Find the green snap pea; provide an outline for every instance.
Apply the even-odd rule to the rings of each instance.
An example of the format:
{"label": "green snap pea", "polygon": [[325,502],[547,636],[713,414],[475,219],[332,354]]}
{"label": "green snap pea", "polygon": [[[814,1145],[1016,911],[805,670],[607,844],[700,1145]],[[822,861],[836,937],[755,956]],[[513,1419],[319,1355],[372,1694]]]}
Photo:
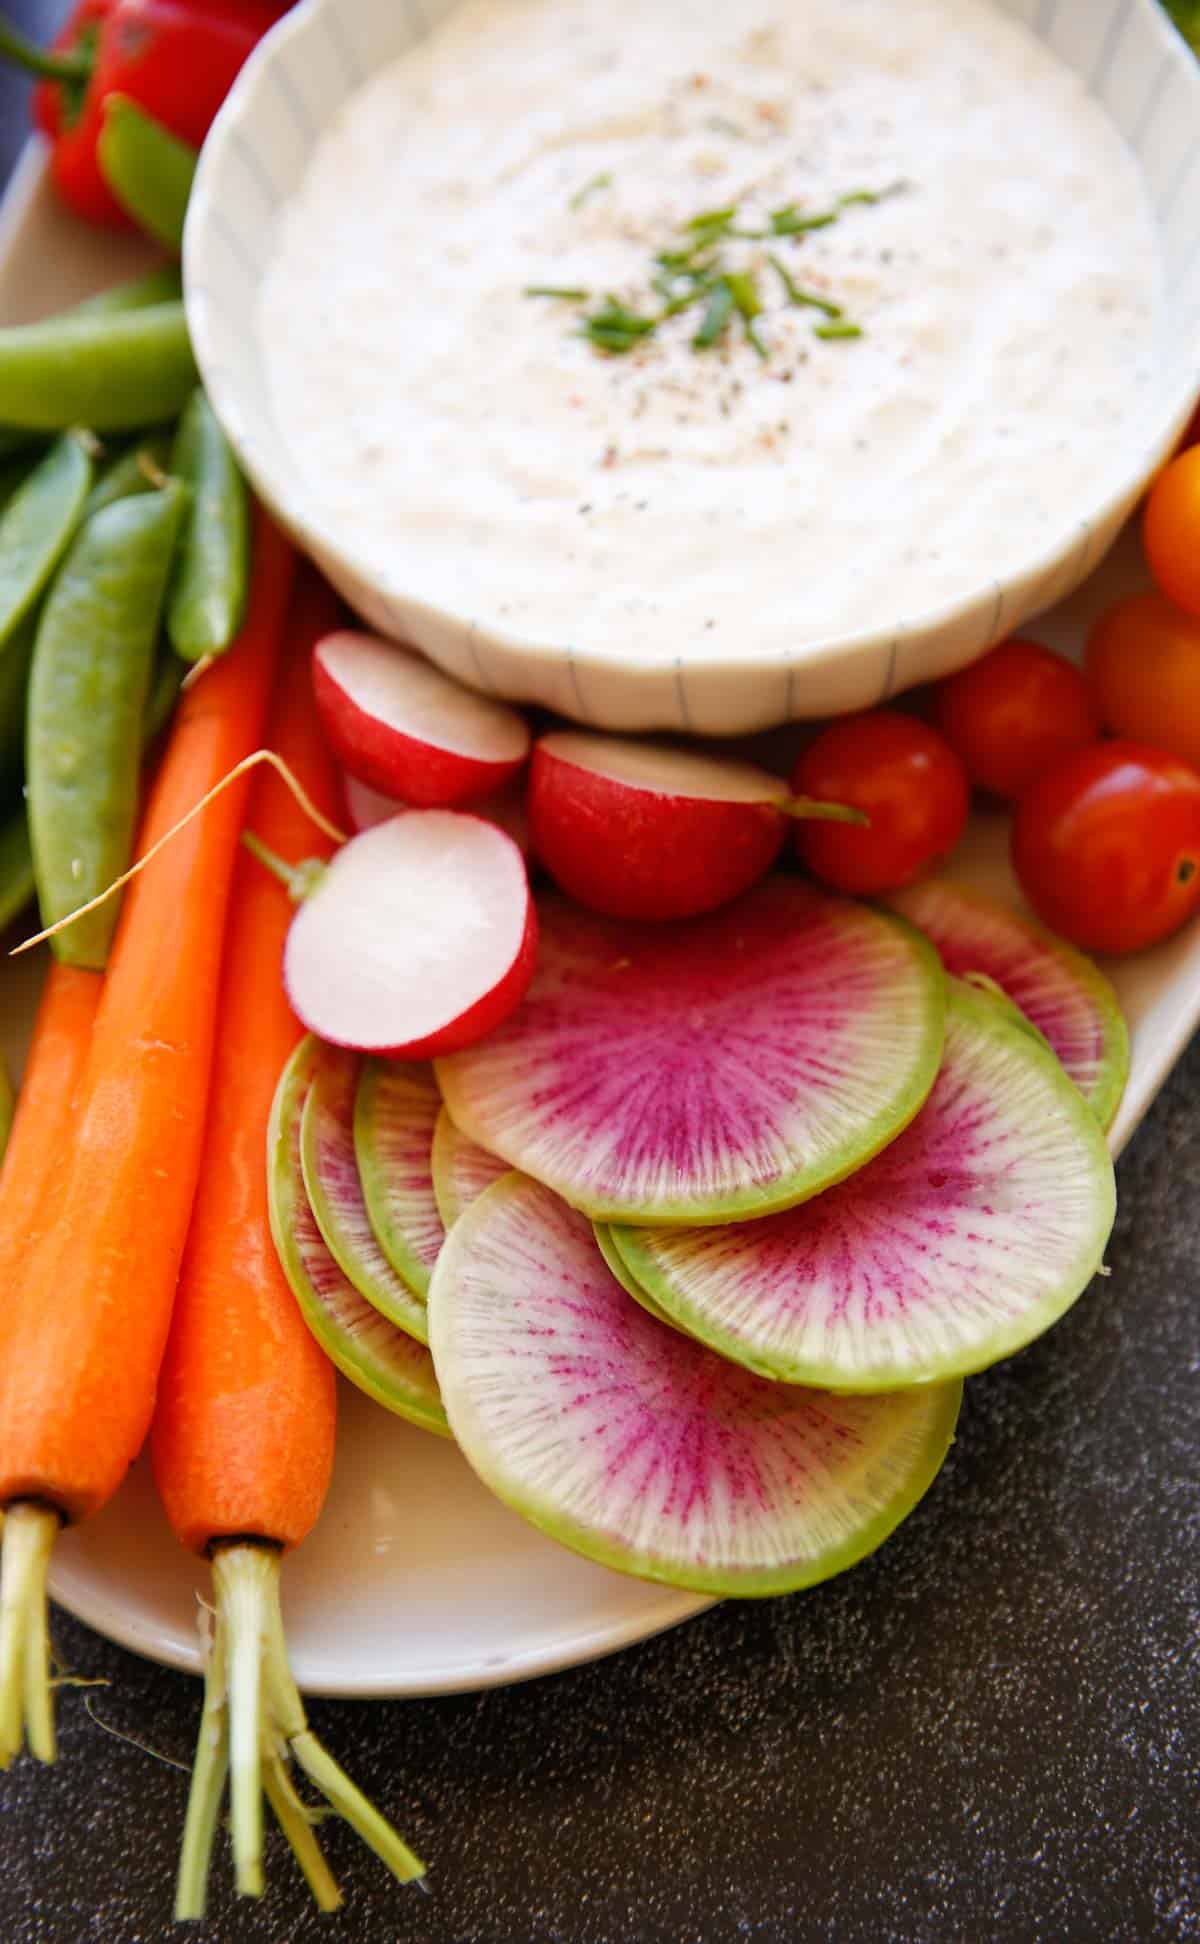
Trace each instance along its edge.
{"label": "green snap pea", "polygon": [[84,425],[100,432],[133,429],[175,418],[197,381],[182,302],[175,301],[132,310],[69,315],[0,331],[0,422],[46,431]]}
{"label": "green snap pea", "polygon": [[146,233],[170,250],[180,251],[187,205],[198,158],[197,151],[147,114],[129,97],[114,93],[106,98],[103,124],[97,144],[97,156],[101,171],[117,200]]}
{"label": "green snap pea", "polygon": [[19,788],[23,779],[26,699],[37,624],[36,614],[31,614],[17,628],[0,653],[0,801],[5,800]]}
{"label": "green snap pea", "polygon": [[26,812],[21,809],[10,813],[6,821],[0,825],[0,930],[4,929],[23,911],[33,898],[35,886],[32,856]]}
{"label": "green snap pea", "polygon": [[167,631],[177,653],[189,662],[224,652],[235,638],[245,609],[248,576],[249,512],[246,487],[226,437],[202,389],[196,389],[182,413],[171,458],[170,471],[189,486],[192,498],[168,602]]}
{"label": "green snap pea", "polygon": [[[182,295],[181,278],[177,266],[164,266],[104,290],[72,306],[57,316],[74,319],[111,315],[179,301]],[[25,426],[0,424],[0,462],[26,455],[30,464],[45,442],[38,432]]]}
{"label": "green snap pea", "polygon": [[57,440],[14,495],[0,518],[0,651],[40,597],[79,523],[92,480],[92,463],[79,438],[69,434]]}
{"label": "green snap pea", "polygon": [[[139,760],[156,641],[169,572],[187,498],[187,488],[171,480],[157,493],[116,501],[92,517],[81,530],[47,598],[37,632],[28,701],[26,760],[27,796],[37,889],[44,924],[52,925],[105,889],[128,866],[138,798]],[[56,936],[53,949],[63,962],[101,970],[110,946],[119,902],[115,897]]]}
{"label": "green snap pea", "polygon": [[167,469],[171,446],[169,432],[155,432],[141,439],[134,445],[114,456],[100,472],[85,504],[84,517],[88,517],[117,500],[152,491],[162,483],[162,475]]}
{"label": "green snap pea", "polygon": [[138,277],[107,288],[79,302],[62,315],[78,317],[116,314],[148,308],[180,300],[182,293],[181,277],[177,266],[169,265],[156,268]]}

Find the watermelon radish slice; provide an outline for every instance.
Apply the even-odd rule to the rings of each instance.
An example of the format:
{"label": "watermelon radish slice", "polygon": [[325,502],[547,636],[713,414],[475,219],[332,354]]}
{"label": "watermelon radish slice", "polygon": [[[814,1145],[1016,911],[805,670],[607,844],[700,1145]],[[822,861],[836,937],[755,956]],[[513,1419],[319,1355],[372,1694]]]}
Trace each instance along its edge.
{"label": "watermelon radish slice", "polygon": [[673,1329],[679,1328],[672,1318],[635,1279],[615,1243],[610,1225],[603,1223],[593,1223],[593,1234],[601,1255],[611,1274],[629,1296],[650,1314]]}
{"label": "watermelon radish slice", "polygon": [[328,1051],[310,1037],[301,1042],[282,1073],[274,1101],[268,1137],[269,1201],[272,1233],[279,1258],[308,1327],[337,1368],[356,1386],[388,1410],[439,1436],[450,1436],[429,1351],[409,1334],[395,1327],[368,1302],[343,1273],[323,1241],[304,1188],[301,1158],[301,1123],[305,1101],[318,1065]]}
{"label": "watermelon radish slice", "polygon": [[754,1224],[697,1230],[614,1228],[611,1237],[630,1274],[680,1326],[724,1355],[776,1380],[862,1394],[934,1382],[983,1368],[1041,1335],[1078,1297],[1100,1265],[1116,1211],[1113,1170],[1102,1132],[1076,1088],[1007,1002],[952,981],[944,1058],[929,1100],[909,1127],[867,1167],[817,1199]]}
{"label": "watermelon radish slice", "polygon": [[431,1168],[432,1141],[442,1102],[429,1067],[367,1062],[362,1069],[353,1116],[353,1146],[366,1207],[374,1234],[393,1269],[423,1307],[445,1233],[435,1196]]}
{"label": "watermelon radish slice", "polygon": [[533,1181],[513,1174],[495,1185],[464,1214],[448,1239],[430,1294],[431,1343],[452,1430],[471,1466],[498,1497],[563,1544],[625,1573],[720,1595],[766,1595],[813,1584],[855,1563],[880,1544],[926,1492],[949,1450],[962,1392],[957,1382],[878,1397],[841,1397],[769,1384],[656,1321],[628,1297],[605,1267],[587,1220]]}
{"label": "watermelon radish slice", "polygon": [[520,851],[508,836],[477,817],[442,811],[405,813],[352,838],[310,882],[289,928],[284,957],[284,980],[293,1010],[310,1031],[331,1044],[413,1060],[458,1049],[482,1037],[520,1002],[532,975],[537,945],[536,916]]}
{"label": "watermelon radish slice", "polygon": [[313,654],[313,691],[330,745],[345,769],[372,788],[413,807],[449,807],[498,789],[515,775],[528,757],[531,737],[525,720],[514,708],[466,689],[416,653],[372,635],[342,630],[320,640]]}
{"label": "watermelon radish slice", "polygon": [[381,1245],[369,1215],[355,1150],[355,1101],[361,1063],[356,1056],[328,1048],[315,1066],[301,1118],[301,1157],[304,1186],[321,1236],[339,1268],[364,1297],[389,1320],[422,1343],[429,1339],[425,1303],[428,1270],[419,1293],[398,1273]]}
{"label": "watermelon radish slice", "polygon": [[433,1136],[431,1163],[433,1187],[437,1210],[445,1231],[449,1231],[464,1212],[493,1182],[509,1171],[509,1164],[480,1146],[459,1131],[443,1107],[437,1117]]}
{"label": "watermelon radish slice", "polygon": [[913,929],[876,911],[818,892],[797,878],[768,880],[719,914],[664,926],[607,920],[550,897],[541,905],[542,940],[537,974],[523,1005],[484,1042],[435,1065],[447,1108],[459,1129],[597,1219],[694,1225],[744,1219],[801,1201],[858,1168],[906,1126],[932,1086],[943,1042],[944,983],[935,952]]}
{"label": "watermelon radish slice", "polygon": [[930,880],[897,893],[887,902],[930,938],[951,974],[981,973],[992,979],[1036,1026],[1086,1098],[1105,1130],[1114,1120],[1128,1078],[1130,1059],[1129,1035],[1113,987],[1090,959],[1034,922],[1021,917],[995,898],[946,880]]}

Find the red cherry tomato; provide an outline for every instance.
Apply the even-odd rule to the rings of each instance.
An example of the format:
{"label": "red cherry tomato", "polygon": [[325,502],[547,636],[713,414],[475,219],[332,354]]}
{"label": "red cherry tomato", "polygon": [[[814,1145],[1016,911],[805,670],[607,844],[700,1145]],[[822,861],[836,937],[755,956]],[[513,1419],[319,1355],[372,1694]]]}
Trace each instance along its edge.
{"label": "red cherry tomato", "polygon": [[1124,598],[1100,618],[1091,632],[1086,651],[1086,669],[1106,726],[1118,736],[1162,748],[1200,769],[1200,616],[1186,613],[1160,593],[1153,591]]}
{"label": "red cherry tomato", "polygon": [[1170,462],[1158,476],[1146,502],[1143,525],[1144,550],[1152,572],[1161,590],[1181,607],[1194,614],[1200,614],[1200,446],[1192,446]]}
{"label": "red cherry tomato", "polygon": [[794,794],[854,805],[868,814],[870,827],[818,822],[798,822],[795,832],[797,850],[813,874],[835,889],[868,896],[899,889],[947,854],[959,839],[969,810],[969,784],[961,761],[937,732],[913,717],[893,710],[879,710],[837,721],[824,730],[800,756],[791,779]]}
{"label": "red cherry tomato", "polygon": [[1039,772],[1070,751],[1098,739],[1101,718],[1082,673],[1063,657],[1032,641],[1013,639],[1000,644],[976,662],[937,685],[933,697],[933,722],[962,760],[972,783],[1008,801],[1017,798]]}
{"label": "red cherry tomato", "polygon": [[1200,773],[1184,761],[1147,745],[1123,741],[1098,744],[1069,756],[1037,778],[1017,808],[1012,831],[1012,861],[1026,897],[1044,922],[1083,949],[1114,953],[1136,951],[1165,939],[1200,908]]}

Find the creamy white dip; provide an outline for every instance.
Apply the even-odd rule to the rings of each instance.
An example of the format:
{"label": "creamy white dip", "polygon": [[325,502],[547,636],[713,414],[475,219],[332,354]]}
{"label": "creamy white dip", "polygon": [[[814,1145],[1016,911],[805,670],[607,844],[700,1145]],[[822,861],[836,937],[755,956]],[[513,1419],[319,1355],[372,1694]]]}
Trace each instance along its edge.
{"label": "creamy white dip", "polygon": [[[986,0],[466,0],[431,38],[362,88],[320,146],[284,217],[258,312],[277,416],[324,525],[394,589],[529,643],[632,652],[646,659],[780,651],[927,612],[1029,562],[1120,473],[1138,430],[1163,292],[1156,235],[1135,162],[1080,80]],[[847,193],[905,185],[876,205],[851,204],[832,225],[771,245],[796,283],[826,295],[863,329],[859,339],[820,339],[821,311],[792,306],[761,242],[727,241],[727,262],[757,279],[764,361],[735,320],[718,349],[696,352],[697,309],[669,318],[629,356],[603,356],[580,334],[579,321],[609,291],[648,311],[653,260],[697,214],[736,204],[739,227],[762,228],[783,205],[819,213]],[[591,302],[526,296],[530,284],[586,289]]]}

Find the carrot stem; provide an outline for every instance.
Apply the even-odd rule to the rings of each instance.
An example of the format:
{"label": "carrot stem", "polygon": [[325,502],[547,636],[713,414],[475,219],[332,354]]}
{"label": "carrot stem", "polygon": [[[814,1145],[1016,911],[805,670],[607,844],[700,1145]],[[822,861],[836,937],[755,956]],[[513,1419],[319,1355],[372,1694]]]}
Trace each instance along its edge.
{"label": "carrot stem", "polygon": [[216,1625],[208,1672],[204,1713],[176,1901],[177,1917],[201,1916],[222,1776],[213,1753],[214,1735],[228,1732],[233,1798],[232,1830],[239,1892],[257,1896],[262,1892],[262,1794],[264,1790],[319,1906],[336,1909],[340,1895],[312,1830],[312,1817],[292,1787],[285,1765],[289,1756],[310,1776],[336,1813],[343,1817],[402,1883],[423,1877],[425,1867],[323,1747],[310,1729],[289,1665],[279,1596],[281,1559],[277,1548],[249,1541],[221,1547],[214,1559]]}
{"label": "carrot stem", "polygon": [[273,1811],[320,1909],[328,1913],[339,1908],[342,1901],[339,1889],[322,1852],[313,1827],[313,1813],[299,1799],[278,1748],[272,1748],[264,1763],[264,1788]]}
{"label": "carrot stem", "polygon": [[290,1745],[294,1757],[336,1811],[374,1852],[401,1883],[424,1877],[425,1867],[392,1826],[357,1787],[323,1746],[310,1729],[292,1738]]}
{"label": "carrot stem", "polygon": [[216,1636],[211,1645],[206,1672],[205,1694],[192,1777],[177,1882],[175,1914],[178,1921],[201,1920],[205,1913],[207,1884],[217,1824],[229,1769],[229,1733],[224,1636]]}
{"label": "carrot stem", "polygon": [[50,1693],[46,1582],[48,1565],[60,1522],[57,1514],[43,1506],[25,1501],[9,1506],[4,1526],[3,1579],[0,1589],[0,1770],[6,1769],[19,1750],[26,1735],[34,1757],[48,1764],[56,1759],[56,1742]]}
{"label": "carrot stem", "polygon": [[224,1616],[228,1631],[229,1677],[229,1721],[232,1833],[237,1888],[240,1895],[260,1897],[263,1893],[262,1845],[263,1841],[261,1732],[262,1726],[262,1669],[267,1603],[273,1568],[278,1568],[273,1554],[259,1547],[231,1547],[217,1552],[213,1568],[218,1614]]}

